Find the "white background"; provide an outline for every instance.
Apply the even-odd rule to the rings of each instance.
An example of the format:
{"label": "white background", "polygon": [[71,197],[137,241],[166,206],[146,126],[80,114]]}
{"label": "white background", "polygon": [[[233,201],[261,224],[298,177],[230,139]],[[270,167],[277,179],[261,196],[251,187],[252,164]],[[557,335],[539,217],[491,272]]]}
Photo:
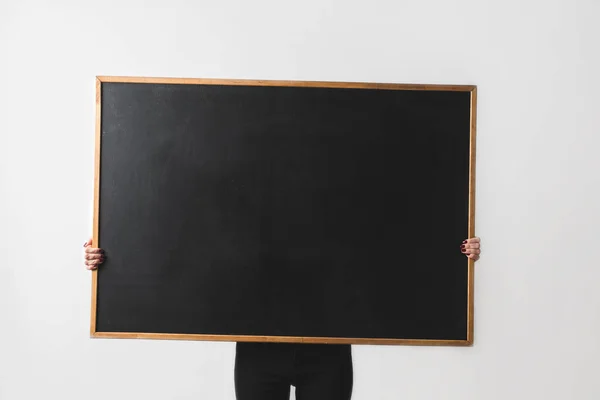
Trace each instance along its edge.
{"label": "white background", "polygon": [[[599,0],[484,0],[344,1],[325,0],[283,1],[40,1],[0,0],[0,399],[233,399],[233,343],[115,340],[89,339],[90,275],[82,266],[82,245],[92,228],[95,75],[108,75],[469,84],[479,85],[477,190],[477,234],[483,238],[484,254],[476,266],[475,346],[468,348],[354,346],[355,385],[353,399],[468,400],[543,399],[600,399],[600,304],[598,247],[600,215],[600,51]],[[398,243],[400,250],[410,251],[411,243]]]}

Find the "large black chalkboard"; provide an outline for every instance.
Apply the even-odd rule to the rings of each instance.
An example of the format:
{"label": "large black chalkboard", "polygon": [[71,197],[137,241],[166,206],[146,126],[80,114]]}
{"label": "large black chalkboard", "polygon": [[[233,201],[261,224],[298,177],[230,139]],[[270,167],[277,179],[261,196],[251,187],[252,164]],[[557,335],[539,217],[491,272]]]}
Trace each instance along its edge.
{"label": "large black chalkboard", "polygon": [[472,264],[458,250],[462,240],[473,234],[473,199],[475,90],[474,86],[423,86],[290,82],[120,78],[101,78],[97,82],[97,170],[94,244],[105,249],[108,259],[94,276],[92,335],[100,337],[135,337],[246,341],[268,340],[343,343],[434,344],[470,344],[472,340]]}

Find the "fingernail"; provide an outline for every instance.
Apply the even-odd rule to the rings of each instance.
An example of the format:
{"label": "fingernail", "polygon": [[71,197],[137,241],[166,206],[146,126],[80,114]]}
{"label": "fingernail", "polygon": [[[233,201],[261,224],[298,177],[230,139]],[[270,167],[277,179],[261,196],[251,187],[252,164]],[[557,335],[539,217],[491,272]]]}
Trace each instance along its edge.
{"label": "fingernail", "polygon": [[83,248],[84,246],[84,248],[87,247],[87,242],[84,242]]}
{"label": "fingernail", "polygon": [[464,240],[462,243],[465,244],[463,243],[467,243],[467,240]]}
{"label": "fingernail", "polygon": [[462,253],[466,253],[466,249],[462,249],[461,251]]}
{"label": "fingernail", "polygon": [[461,245],[461,249],[465,249],[465,245]]}

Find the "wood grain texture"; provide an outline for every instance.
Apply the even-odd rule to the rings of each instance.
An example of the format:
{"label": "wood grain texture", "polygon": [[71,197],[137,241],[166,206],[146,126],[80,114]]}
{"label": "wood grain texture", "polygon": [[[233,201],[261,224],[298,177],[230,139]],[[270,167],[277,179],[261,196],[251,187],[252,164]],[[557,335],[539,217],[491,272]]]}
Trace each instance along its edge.
{"label": "wood grain texture", "polygon": [[[476,126],[477,114],[476,116],[477,104],[477,89],[473,88],[471,92],[471,120],[470,143],[470,160],[469,183],[469,211],[468,234],[469,238],[475,237],[475,225],[476,175]],[[468,259],[468,297],[467,340],[468,343],[472,345],[474,338],[474,260]]]}
{"label": "wood grain texture", "polygon": [[428,340],[392,339],[341,338],[315,337],[268,336],[246,336],[224,335],[210,335],[176,334],[140,333],[118,332],[97,332],[92,335],[94,338],[117,339],[137,339],[160,340],[214,341],[256,342],[270,342],[275,343],[279,342],[292,343],[350,344],[369,345],[401,345],[424,346],[468,346],[472,344],[467,341],[457,340]]}
{"label": "wood grain texture", "polygon": [[[93,226],[92,247],[99,247],[98,238],[99,240],[99,205],[100,183],[100,160],[101,138],[101,97],[102,85],[100,80],[96,78],[96,110],[95,133],[95,148],[94,181],[94,199],[93,222]],[[92,335],[96,332],[97,288],[97,270],[92,270],[92,287],[91,316],[90,332]]]}
{"label": "wood grain texture", "polygon": [[309,87],[351,89],[374,89],[397,90],[463,91],[473,91],[476,86],[470,85],[418,84],[382,83],[350,82],[312,81],[270,80],[217,79],[185,78],[136,77],[102,76],[97,77],[101,82],[120,83],[141,83],[164,84],[191,84],[214,85],[243,86],[269,86],[292,87]]}
{"label": "wood grain texture", "polygon": [[[185,84],[210,85],[253,86],[310,87],[347,89],[417,90],[442,91],[456,91],[471,92],[471,114],[469,184],[469,212],[468,229],[469,237],[475,236],[475,197],[476,129],[477,87],[473,85],[449,85],[335,82],[272,80],[213,79],[98,76],[96,82],[95,168],[94,189],[93,246],[100,247],[99,238],[99,218],[101,127],[102,82],[117,83]],[[97,290],[97,271],[92,271],[92,295],[90,335],[94,338],[148,339],[167,340],[235,341],[244,342],[276,342],[387,345],[432,346],[471,346],[474,341],[474,261],[469,259],[467,263],[468,272],[467,315],[467,340],[436,340],[390,339],[308,337],[215,335],[109,332],[96,332]]]}

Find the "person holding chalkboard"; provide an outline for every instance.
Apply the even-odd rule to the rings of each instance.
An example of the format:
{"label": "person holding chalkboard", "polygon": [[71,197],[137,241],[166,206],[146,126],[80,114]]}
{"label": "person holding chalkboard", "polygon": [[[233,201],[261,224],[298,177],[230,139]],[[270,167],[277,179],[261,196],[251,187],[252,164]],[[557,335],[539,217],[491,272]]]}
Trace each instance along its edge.
{"label": "person holding chalkboard", "polygon": [[[353,371],[351,349],[351,345],[272,343],[245,343],[237,343],[234,375],[236,398],[240,400],[289,400],[291,386],[296,387],[296,400],[349,400],[352,394],[353,380]],[[104,250],[99,248],[92,248],[92,238],[84,244],[85,251],[84,262],[88,270],[95,270],[103,263],[106,257]],[[464,240],[459,249],[465,256],[476,261],[480,258],[480,239],[476,237]]]}

